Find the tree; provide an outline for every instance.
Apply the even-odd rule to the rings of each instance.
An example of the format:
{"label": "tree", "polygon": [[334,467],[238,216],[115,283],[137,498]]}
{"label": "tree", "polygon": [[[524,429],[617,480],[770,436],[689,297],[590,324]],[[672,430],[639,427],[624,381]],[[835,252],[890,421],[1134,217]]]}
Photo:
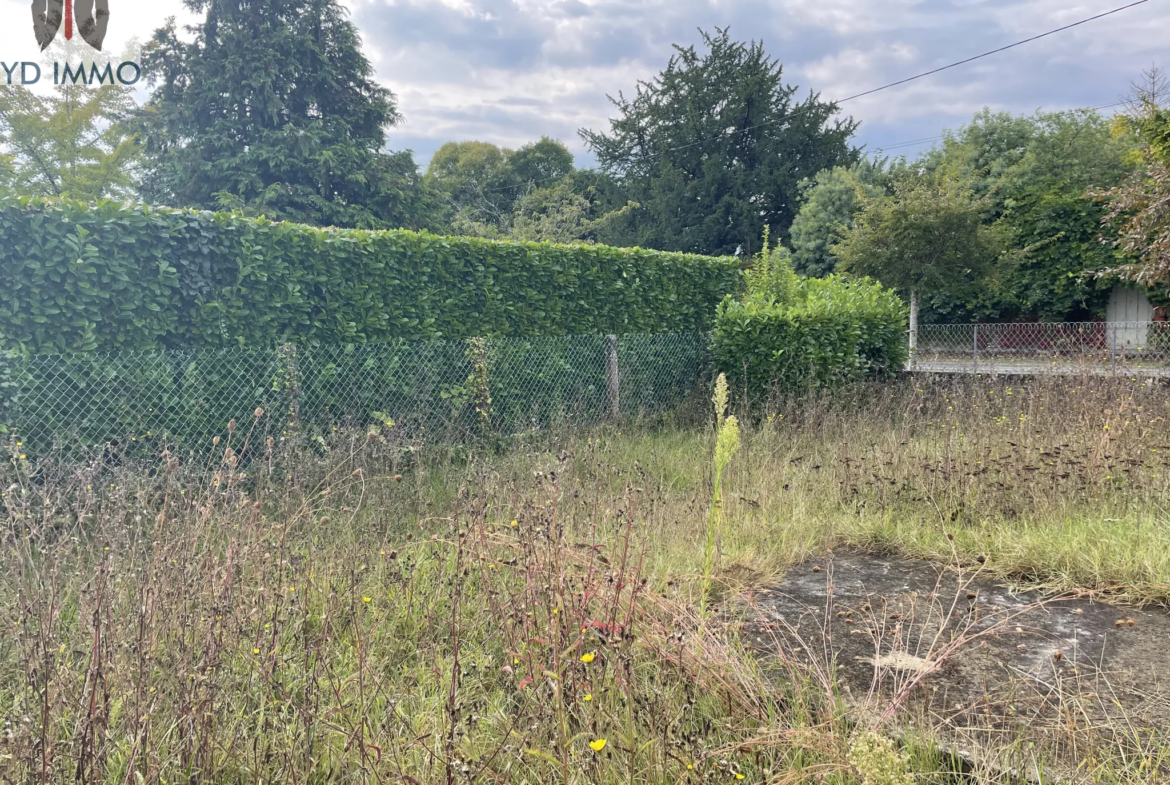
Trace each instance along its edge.
{"label": "tree", "polygon": [[609,134],[583,129],[580,133],[604,171],[620,179],[628,197],[642,205],[629,227],[628,244],[709,254],[753,253],[767,224],[785,238],[798,209],[799,183],[826,168],[854,163],[860,154],[848,144],[858,124],[849,118],[837,118],[839,107],[811,92],[802,100],[796,99],[797,87],[784,84],[781,65],[766,55],[762,43],[733,42],[726,28],[713,35],[702,33],[706,52],[678,45],[666,69],[652,81],[639,83],[634,98],[610,97],[620,116],[610,121]]}
{"label": "tree", "polygon": [[1011,230],[1014,253],[1002,256],[996,277],[1003,285],[968,290],[959,295],[943,292],[923,292],[929,319],[953,321],[1020,319],[1079,320],[1095,318],[1104,308],[1112,283],[1091,274],[1119,264],[1116,249],[1100,242],[1100,223],[1107,210],[1085,194],[1090,187],[1108,187],[1121,182],[1129,168],[1131,142],[1112,133],[1109,121],[1094,110],[1076,110],[1020,116],[983,110],[961,129],[946,132],[943,144],[922,156],[914,166],[925,174],[961,181],[985,209],[984,222],[990,225],[1000,221]]}
{"label": "tree", "polygon": [[150,201],[208,209],[225,206],[305,223],[351,227],[424,227],[434,223],[436,203],[428,198],[410,153],[383,153],[386,130],[400,120],[393,94],[373,81],[371,65],[360,49],[358,33],[337,0],[184,0],[191,10],[204,13],[203,22],[187,30],[195,37],[190,43],[180,39],[173,20],[156,32],[143,62],[154,87],[142,126],[153,169],[142,190]]}
{"label": "tree", "polygon": [[550,187],[554,182],[562,180],[574,171],[574,157],[564,143],[543,135],[540,140],[523,146],[509,156],[509,163],[517,179],[528,188]]}
{"label": "tree", "polygon": [[515,201],[520,194],[521,183],[509,162],[512,152],[490,143],[477,141],[447,142],[435,152],[428,166],[425,177],[427,185],[446,200],[455,217],[454,222],[456,230],[465,233],[478,234],[471,228],[482,224],[498,229],[505,223]]}
{"label": "tree", "polygon": [[824,277],[834,272],[837,262],[832,249],[851,228],[855,214],[859,211],[866,199],[876,198],[884,194],[886,190],[872,173],[884,169],[884,162],[875,163],[864,161],[852,167],[836,167],[824,170],[801,186],[803,202],[790,230],[793,265],[799,274],[814,277]]}
{"label": "tree", "polygon": [[1163,76],[1157,69],[1145,74],[1150,86],[1138,86],[1136,98],[1130,102],[1130,113],[1118,120],[1117,132],[1135,134],[1141,145],[1136,156],[1138,165],[1125,181],[1111,189],[1094,191],[1093,195],[1109,208],[1102,223],[1118,231],[1114,246],[1136,260],[1108,271],[1140,285],[1170,285],[1170,111],[1162,103],[1167,93]]}
{"label": "tree", "polygon": [[481,141],[451,142],[444,144],[433,156],[426,173],[426,182],[434,191],[444,196],[453,215],[452,225],[458,233],[482,236],[496,236],[510,232],[513,211],[521,199],[535,190],[553,188],[557,182],[574,172],[573,155],[563,143],[545,136],[514,151]]}
{"label": "tree", "polygon": [[985,202],[976,199],[962,181],[935,176],[905,178],[895,184],[893,195],[868,200],[850,230],[834,248],[842,271],[875,278],[890,287],[910,294],[911,359],[916,348],[919,300],[919,292],[926,290],[963,296],[982,283],[1007,245],[1005,227],[1001,224],[988,225],[984,222]]}
{"label": "tree", "polygon": [[[20,194],[71,198],[91,202],[106,198],[124,198],[136,193],[136,179],[141,150],[138,139],[126,122],[136,108],[132,92],[110,82],[95,87],[81,82],[63,84],[44,94],[37,94],[22,86],[12,85],[0,93],[0,143],[8,154],[7,162],[0,172],[0,182]],[[77,62],[78,44],[55,43],[47,52],[47,61]]]}
{"label": "tree", "polygon": [[531,191],[517,202],[512,218],[511,239],[563,243],[593,242],[613,224],[637,208],[635,202],[608,212],[603,211],[600,198],[593,188],[580,190],[571,176],[561,180],[552,187]]}

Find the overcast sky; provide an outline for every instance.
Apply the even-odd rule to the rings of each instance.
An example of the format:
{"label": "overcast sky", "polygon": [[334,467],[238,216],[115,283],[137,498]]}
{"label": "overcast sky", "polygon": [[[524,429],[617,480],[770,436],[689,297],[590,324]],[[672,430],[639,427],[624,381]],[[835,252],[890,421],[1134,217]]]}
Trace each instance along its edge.
{"label": "overcast sky", "polygon": [[[669,61],[672,43],[698,43],[698,29],[730,26],[733,37],[762,39],[769,53],[784,64],[786,81],[837,99],[1124,5],[1128,0],[346,0],[381,82],[396,92],[405,122],[390,133],[391,148],[411,148],[422,162],[444,141],[476,139],[514,147],[546,134],[566,141],[583,165],[591,162],[577,135],[578,128],[604,128],[612,112],[605,95],[633,91],[636,81],[654,76]],[[1170,68],[1170,0],[1150,0],[1146,4],[1002,54],[844,105],[845,111],[862,121],[858,139],[870,149],[935,137],[945,128],[960,125],[983,106],[1020,113],[1116,102],[1142,69],[1156,63]],[[180,0],[112,0],[107,51],[117,51],[132,36],[145,40],[170,14],[189,19]],[[37,59],[28,0],[0,0],[0,60]],[[928,142],[895,150],[912,155],[929,146]]]}

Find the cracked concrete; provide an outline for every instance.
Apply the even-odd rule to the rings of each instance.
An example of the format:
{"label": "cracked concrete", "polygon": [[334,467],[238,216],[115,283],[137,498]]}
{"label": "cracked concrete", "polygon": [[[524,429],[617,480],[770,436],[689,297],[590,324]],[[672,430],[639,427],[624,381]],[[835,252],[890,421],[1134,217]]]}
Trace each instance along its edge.
{"label": "cracked concrete", "polygon": [[755,592],[744,631],[746,639],[760,654],[779,654],[809,664],[832,662],[845,701],[859,717],[876,718],[897,705],[894,727],[928,729],[942,747],[978,767],[1042,781],[1093,782],[1102,765],[1116,765],[1121,755],[1152,760],[1149,782],[1170,782],[1170,618],[1164,610],[1115,606],[1078,595],[1044,596],[1035,592],[1017,592],[980,570],[980,564],[943,566],[922,560],[840,551],[794,567],[779,586]]}

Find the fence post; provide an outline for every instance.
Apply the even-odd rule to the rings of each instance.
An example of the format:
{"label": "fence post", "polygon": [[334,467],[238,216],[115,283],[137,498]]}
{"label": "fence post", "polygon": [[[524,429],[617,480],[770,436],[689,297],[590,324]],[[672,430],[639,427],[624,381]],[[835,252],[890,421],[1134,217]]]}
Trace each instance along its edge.
{"label": "fence post", "polygon": [[608,407],[610,416],[615,418],[619,415],[620,407],[620,383],[616,335],[606,335],[606,350],[605,369]]}
{"label": "fence post", "polygon": [[1116,375],[1117,367],[1117,359],[1118,355],[1117,344],[1117,334],[1118,330],[1117,323],[1110,324],[1111,338],[1111,371],[1113,375]]}
{"label": "fence post", "polygon": [[973,325],[973,347],[974,369],[975,373],[978,373],[979,353],[979,347],[978,324]]}
{"label": "fence post", "polygon": [[289,397],[289,405],[287,413],[289,431],[291,436],[295,437],[299,428],[300,420],[300,386],[297,347],[293,344],[285,344],[280,347],[283,358],[283,366],[285,386]]}
{"label": "fence post", "polygon": [[910,305],[909,326],[909,345],[910,367],[912,371],[916,369],[916,359],[918,344],[918,297],[917,288],[912,288],[910,294],[911,301]]}

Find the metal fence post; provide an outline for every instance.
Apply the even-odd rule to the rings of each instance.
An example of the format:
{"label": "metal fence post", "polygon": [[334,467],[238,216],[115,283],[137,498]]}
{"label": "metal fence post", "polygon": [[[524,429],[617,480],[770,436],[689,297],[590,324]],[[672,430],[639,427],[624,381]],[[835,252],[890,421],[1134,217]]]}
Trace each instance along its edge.
{"label": "metal fence post", "polygon": [[280,350],[282,360],[285,389],[288,396],[287,424],[290,434],[295,437],[300,423],[300,389],[299,368],[297,348],[296,344],[283,344]]}
{"label": "metal fence post", "polygon": [[1111,370],[1113,375],[1116,375],[1117,369],[1117,359],[1118,355],[1117,346],[1117,334],[1118,330],[1116,322],[1110,326],[1111,332]]}
{"label": "metal fence post", "polygon": [[978,324],[973,326],[973,347],[974,369],[976,373],[978,372],[979,356],[978,329]]}
{"label": "metal fence post", "polygon": [[615,418],[619,415],[620,407],[620,383],[617,346],[617,335],[606,335],[606,351],[605,366],[607,397],[609,413],[611,417]]}
{"label": "metal fence post", "polygon": [[917,289],[913,288],[910,293],[911,299],[909,321],[909,362],[911,370],[915,370],[917,365],[918,334],[919,330],[918,323],[918,300]]}

